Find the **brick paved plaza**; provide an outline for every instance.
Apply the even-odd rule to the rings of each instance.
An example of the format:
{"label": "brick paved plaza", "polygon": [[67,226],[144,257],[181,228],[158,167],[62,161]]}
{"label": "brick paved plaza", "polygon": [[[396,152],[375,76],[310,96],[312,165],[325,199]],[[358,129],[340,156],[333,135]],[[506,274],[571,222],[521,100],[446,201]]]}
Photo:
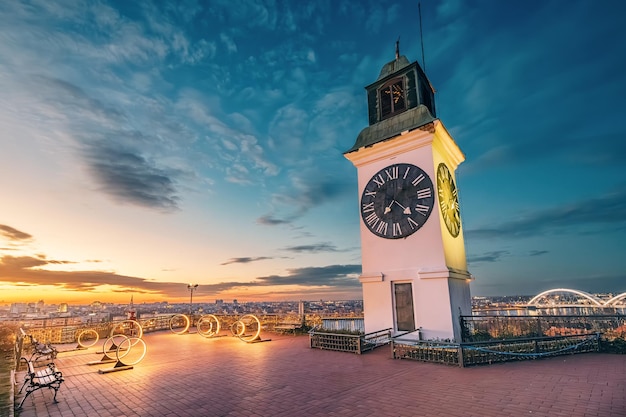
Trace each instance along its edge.
{"label": "brick paved plaza", "polygon": [[[391,359],[389,345],[363,355],[309,349],[308,336],[264,334],[265,342],[247,344],[231,336],[207,339],[195,334],[177,335],[164,331],[143,335],[148,349],[145,359],[131,370],[100,374],[97,369],[110,368],[111,364],[87,366],[87,362],[98,360],[104,355],[95,353],[102,343],[88,350],[60,353],[56,363],[66,378],[58,394],[59,404],[52,403],[53,391],[46,389],[31,394],[16,417],[135,416],[181,417],[200,416],[435,416],[449,417],[556,416],[570,417],[583,416],[605,417],[626,416],[626,355],[590,353],[531,361],[465,368]],[[19,383],[23,380],[23,371],[16,376]]]}

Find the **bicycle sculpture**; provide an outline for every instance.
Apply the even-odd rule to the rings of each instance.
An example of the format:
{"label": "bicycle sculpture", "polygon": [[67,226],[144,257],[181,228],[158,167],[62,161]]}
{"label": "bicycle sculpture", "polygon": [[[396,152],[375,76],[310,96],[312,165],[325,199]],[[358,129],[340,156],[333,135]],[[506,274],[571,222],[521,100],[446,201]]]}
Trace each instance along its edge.
{"label": "bicycle sculpture", "polygon": [[115,365],[111,368],[97,370],[100,374],[133,369],[135,365],[142,361],[146,354],[147,348],[145,341],[138,337],[130,337],[125,335],[117,334],[110,337],[104,344],[110,343],[110,347],[117,346],[116,350],[107,350],[103,348],[106,357],[109,359],[108,362],[115,362]]}
{"label": "bicycle sculpture", "polygon": [[197,323],[197,332],[202,336],[208,338],[217,336],[221,328],[219,320],[215,315],[209,314],[201,316]]}
{"label": "bicycle sculpture", "polygon": [[[237,337],[241,340],[248,343],[252,342],[267,341],[260,338],[261,324],[259,320],[255,315],[247,314],[234,322],[230,327],[232,335]],[[221,323],[217,316],[211,314],[207,314],[200,317],[196,325],[197,333],[204,337],[208,338],[217,337],[221,329]],[[176,334],[183,334],[188,333],[192,323],[190,317],[184,314],[175,314],[170,319],[169,325],[172,332]]]}
{"label": "bicycle sculpture", "polygon": [[99,334],[95,329],[89,328],[88,329],[84,329],[78,334],[77,339],[77,343],[76,350],[87,349],[95,345],[99,340]]}
{"label": "bicycle sculpture", "polygon": [[115,358],[111,355],[119,350],[124,342],[124,349],[128,350],[136,344],[142,344],[144,347],[144,355],[145,353],[145,343],[141,338],[143,335],[143,328],[136,320],[124,320],[113,324],[108,337],[103,344],[103,351],[95,353],[103,353],[104,356],[98,361],[93,361],[86,364],[89,365],[95,365],[104,363],[119,362],[119,357]]}
{"label": "bicycle sculpture", "polygon": [[259,319],[255,315],[249,314],[243,316],[238,320],[231,326],[231,331],[233,335],[238,337],[241,340],[247,343],[266,341],[270,340],[262,340],[260,337],[261,325]]}
{"label": "bicycle sculpture", "polygon": [[191,321],[188,315],[182,314],[176,314],[171,317],[169,325],[171,331],[176,334],[184,334],[188,332],[191,325]]}
{"label": "bicycle sculpture", "polygon": [[141,339],[143,335],[143,328],[140,323],[135,320],[123,320],[112,325],[109,336],[112,336],[120,334],[133,338]]}

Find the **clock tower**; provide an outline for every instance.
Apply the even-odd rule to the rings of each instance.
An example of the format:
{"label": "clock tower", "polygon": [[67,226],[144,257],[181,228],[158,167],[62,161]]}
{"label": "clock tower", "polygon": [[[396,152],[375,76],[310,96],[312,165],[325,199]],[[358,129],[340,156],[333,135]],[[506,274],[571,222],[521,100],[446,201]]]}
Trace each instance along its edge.
{"label": "clock tower", "polygon": [[455,177],[455,170],[465,157],[440,120],[436,118],[434,91],[424,72],[417,62],[410,63],[405,56],[401,56],[396,45],[396,58],[384,65],[377,80],[366,88],[368,104],[369,125],[360,132],[353,147],[343,154],[357,167],[362,257],[362,282],[366,333],[391,328],[394,335],[409,332],[417,337],[416,329],[423,339],[448,339],[461,342],[459,315],[471,315],[470,281],[474,278],[468,273]]}

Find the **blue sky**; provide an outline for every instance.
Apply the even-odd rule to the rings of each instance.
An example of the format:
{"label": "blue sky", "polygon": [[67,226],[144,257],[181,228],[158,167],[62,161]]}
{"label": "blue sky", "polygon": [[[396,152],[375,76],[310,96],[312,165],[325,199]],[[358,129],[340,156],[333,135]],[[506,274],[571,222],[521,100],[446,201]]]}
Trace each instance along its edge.
{"label": "blue sky", "polygon": [[[359,217],[356,169],[344,156],[368,121],[364,86],[375,81],[382,66],[394,57],[395,41],[400,37],[400,53],[423,64],[417,1],[69,1],[12,1],[0,3],[0,188],[3,195],[0,216],[0,301],[126,301],[132,293],[136,302],[186,299],[188,282],[198,283],[197,300],[303,300],[361,298]],[[472,295],[534,294],[560,286],[591,292],[625,292],[626,184],[626,118],[625,4],[617,1],[425,1],[421,1],[426,72],[436,90],[437,114],[467,157],[456,173],[469,270],[476,278],[471,287]]]}

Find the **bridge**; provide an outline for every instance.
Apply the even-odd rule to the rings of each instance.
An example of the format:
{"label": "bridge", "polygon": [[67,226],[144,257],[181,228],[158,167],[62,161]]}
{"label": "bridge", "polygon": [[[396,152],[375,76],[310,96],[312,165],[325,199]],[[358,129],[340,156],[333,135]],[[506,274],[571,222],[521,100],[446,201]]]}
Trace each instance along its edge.
{"label": "bridge", "polygon": [[620,294],[608,299],[602,299],[597,296],[581,290],[562,288],[558,288],[545,291],[533,297],[527,304],[528,306],[541,307],[583,307],[606,308],[615,308],[626,307],[626,292]]}

